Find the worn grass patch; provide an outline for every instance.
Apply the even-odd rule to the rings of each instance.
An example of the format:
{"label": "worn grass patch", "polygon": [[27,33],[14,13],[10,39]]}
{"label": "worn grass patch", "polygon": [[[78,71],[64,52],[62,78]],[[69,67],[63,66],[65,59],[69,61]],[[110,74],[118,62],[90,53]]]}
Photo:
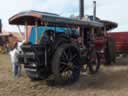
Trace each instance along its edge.
{"label": "worn grass patch", "polygon": [[[28,77],[25,75],[24,75],[20,78],[16,80],[13,80],[11,70],[11,65],[9,60],[9,56],[5,55],[0,55],[0,96],[128,96],[128,64],[127,66],[128,61],[127,60],[128,58],[124,58],[122,59],[123,61],[121,61],[121,59],[117,61],[118,64],[110,66],[102,66],[102,67],[99,73],[95,75],[87,75],[81,74],[80,80],[76,83],[72,85],[63,87],[53,87],[46,85],[45,81],[34,82],[30,81]],[[125,62],[125,64],[123,64],[123,62],[124,60]]]}

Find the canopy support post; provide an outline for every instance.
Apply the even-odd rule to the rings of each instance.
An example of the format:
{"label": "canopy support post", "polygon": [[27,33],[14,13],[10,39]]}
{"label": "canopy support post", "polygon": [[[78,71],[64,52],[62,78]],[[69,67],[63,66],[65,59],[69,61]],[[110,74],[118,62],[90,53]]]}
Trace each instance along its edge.
{"label": "canopy support post", "polygon": [[107,33],[106,26],[104,26],[104,35],[107,36]]}
{"label": "canopy support post", "polygon": [[84,27],[80,28],[81,32],[82,44],[83,47],[85,47],[84,40],[84,36],[85,32],[84,34],[84,28],[82,28]]}
{"label": "canopy support post", "polygon": [[92,40],[95,41],[95,29],[94,26],[91,30]]}
{"label": "canopy support post", "polygon": [[25,21],[25,42],[28,42],[28,32],[27,21]]}
{"label": "canopy support post", "polygon": [[38,44],[38,23],[36,19],[35,26],[36,37],[36,41],[35,44]]}

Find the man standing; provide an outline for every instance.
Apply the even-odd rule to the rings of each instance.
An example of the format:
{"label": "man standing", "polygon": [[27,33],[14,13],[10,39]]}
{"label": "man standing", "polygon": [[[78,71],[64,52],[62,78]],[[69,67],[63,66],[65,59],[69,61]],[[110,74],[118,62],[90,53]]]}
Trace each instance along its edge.
{"label": "man standing", "polygon": [[14,49],[13,50],[9,52],[11,58],[12,70],[14,79],[15,79],[20,76],[21,72],[21,66],[18,62],[18,57],[17,59],[18,54],[18,50],[16,48]]}
{"label": "man standing", "polygon": [[10,35],[8,39],[9,43],[11,46],[9,46],[10,48],[10,52],[9,53],[11,61],[12,66],[12,70],[14,79],[15,79],[21,76],[21,65],[18,60],[18,55],[22,52],[21,47],[21,46],[23,43],[24,42],[20,42],[14,39],[12,35]]}

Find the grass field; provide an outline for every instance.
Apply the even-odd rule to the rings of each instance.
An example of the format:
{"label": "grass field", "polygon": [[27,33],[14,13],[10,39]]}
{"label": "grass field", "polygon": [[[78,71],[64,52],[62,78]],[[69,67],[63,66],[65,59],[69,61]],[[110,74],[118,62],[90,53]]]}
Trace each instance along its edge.
{"label": "grass field", "polygon": [[28,77],[27,77],[24,73],[22,77],[16,80],[13,79],[11,71],[11,65],[9,61],[9,56],[5,55],[0,55],[0,96],[128,96],[128,58],[126,58],[126,57],[121,60],[120,59],[116,62],[119,63],[111,66],[103,66],[98,74],[92,76],[88,75],[81,74],[80,80],[76,83],[72,85],[63,87],[54,87],[48,86],[45,82],[45,81],[34,82],[30,81]]}

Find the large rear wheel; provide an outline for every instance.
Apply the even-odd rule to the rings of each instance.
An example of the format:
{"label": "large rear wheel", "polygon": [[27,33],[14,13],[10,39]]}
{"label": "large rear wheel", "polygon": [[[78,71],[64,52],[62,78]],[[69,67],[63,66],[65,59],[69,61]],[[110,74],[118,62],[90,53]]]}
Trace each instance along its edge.
{"label": "large rear wheel", "polygon": [[80,75],[80,64],[79,62],[80,58],[79,51],[75,45],[69,44],[64,44],[60,46],[56,51],[54,57],[53,55],[52,64],[52,70],[54,79],[54,83],[56,84],[63,85],[71,84],[78,80]]}

